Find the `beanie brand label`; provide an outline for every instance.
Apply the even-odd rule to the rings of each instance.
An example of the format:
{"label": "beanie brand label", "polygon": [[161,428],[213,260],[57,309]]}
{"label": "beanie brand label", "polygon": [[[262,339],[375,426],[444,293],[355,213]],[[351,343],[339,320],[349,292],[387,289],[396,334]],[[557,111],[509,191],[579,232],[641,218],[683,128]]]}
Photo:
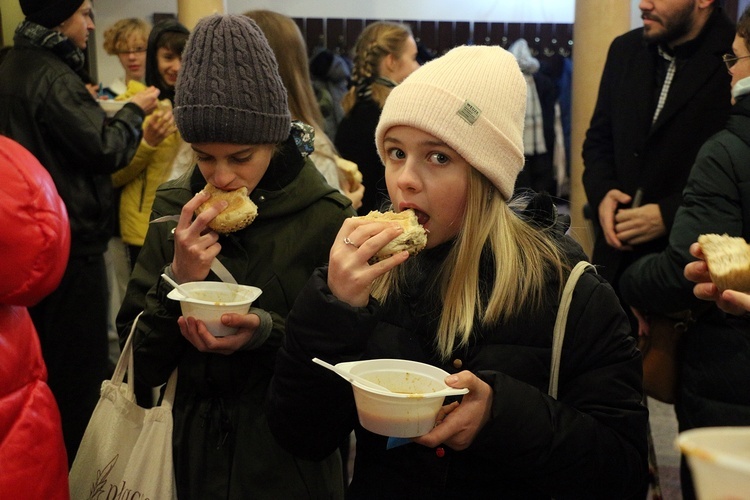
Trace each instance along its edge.
{"label": "beanie brand label", "polygon": [[481,114],[481,110],[474,104],[470,101],[466,100],[459,110],[457,111],[457,115],[461,117],[465,121],[472,126],[475,123]]}

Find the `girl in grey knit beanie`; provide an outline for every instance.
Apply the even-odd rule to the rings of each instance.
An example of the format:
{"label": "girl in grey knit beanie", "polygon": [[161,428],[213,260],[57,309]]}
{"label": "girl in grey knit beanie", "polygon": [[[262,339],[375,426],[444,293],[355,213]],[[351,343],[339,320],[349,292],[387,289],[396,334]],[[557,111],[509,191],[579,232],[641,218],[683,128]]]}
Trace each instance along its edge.
{"label": "girl in grey knit beanie", "polygon": [[[176,367],[179,373],[174,403],[173,453],[177,498],[343,498],[342,470],[338,452],[312,460],[298,460],[274,441],[264,412],[276,353],[283,340],[286,318],[291,305],[315,268],[324,264],[335,235],[345,219],[355,214],[350,201],[327,183],[311,161],[298,149],[296,128],[291,124],[286,95],[273,53],[259,27],[246,16],[218,15],[200,19],[188,40],[177,80],[174,112],[177,128],[195,153],[196,165],[182,176],[159,186],[153,206],[152,220],[118,316],[119,330],[127,332],[138,316],[133,335],[134,358],[143,382],[158,387]],[[163,274],[177,282],[232,281],[261,288],[262,293],[246,314],[222,314],[222,324],[237,332],[216,338],[199,318],[181,315],[180,305],[166,296],[173,288]],[[257,216],[249,226],[221,235],[208,226],[229,204],[206,193],[205,185],[250,198],[257,207]],[[204,204],[210,207],[196,215],[196,209]]]}

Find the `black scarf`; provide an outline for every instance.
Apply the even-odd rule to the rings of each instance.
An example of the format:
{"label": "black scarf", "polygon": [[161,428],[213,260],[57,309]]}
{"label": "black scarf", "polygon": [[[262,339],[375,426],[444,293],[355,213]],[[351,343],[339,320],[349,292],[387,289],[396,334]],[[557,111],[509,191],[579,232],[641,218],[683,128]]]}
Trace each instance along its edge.
{"label": "black scarf", "polygon": [[15,43],[24,40],[34,46],[51,51],[59,57],[80,76],[85,83],[92,83],[91,78],[85,70],[85,57],[83,51],[74,45],[67,37],[56,31],[47,28],[35,23],[26,20],[21,22],[15,32],[14,39]]}

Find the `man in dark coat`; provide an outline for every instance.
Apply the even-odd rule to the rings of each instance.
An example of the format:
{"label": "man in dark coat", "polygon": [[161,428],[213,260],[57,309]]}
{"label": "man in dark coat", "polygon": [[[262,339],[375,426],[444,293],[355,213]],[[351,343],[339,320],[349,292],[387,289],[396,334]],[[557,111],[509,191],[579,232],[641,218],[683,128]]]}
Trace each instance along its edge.
{"label": "man in dark coat", "polygon": [[30,151],[49,172],[68,212],[71,230],[71,250],[65,273],[58,288],[30,310],[41,344],[49,375],[48,382],[60,408],[68,461],[72,462],[89,419],[97,402],[102,379],[106,376],[108,355],[107,334],[107,282],[103,255],[113,230],[113,189],[110,175],[130,162],[140,142],[144,112],[155,109],[158,90],[150,89],[137,95],[109,120],[86,86],[89,79],[84,70],[84,55],[89,33],[94,29],[91,0],[20,0],[26,18],[15,31],[14,44],[0,67],[0,133],[12,138]]}
{"label": "man in dark coat", "polygon": [[[750,381],[750,319],[726,314],[712,303],[701,301],[693,295],[693,284],[682,275],[685,265],[694,260],[688,250],[701,234],[714,233],[725,234],[750,240],[750,219],[747,208],[750,204],[750,38],[750,7],[738,21],[737,35],[733,47],[733,57],[726,61],[732,78],[733,96],[735,100],[725,129],[711,137],[699,151],[684,192],[682,204],[677,212],[666,251],[639,259],[624,272],[620,282],[623,299],[646,315],[677,313],[688,309],[692,310],[695,321],[682,336],[680,343],[679,385],[675,408],[680,431],[701,427],[750,425],[750,395],[746,389]],[[689,472],[683,460],[682,475],[682,493],[685,500],[696,498]]]}
{"label": "man in dark coat", "polygon": [[643,27],[629,32],[615,39],[610,48],[601,81],[597,103],[583,147],[584,172],[583,181],[596,230],[596,236],[592,260],[601,267],[600,272],[618,290],[619,275],[638,257],[664,249],[692,165],[698,150],[705,140],[724,126],[730,107],[730,79],[721,57],[730,51],[735,29],[715,1],[696,2],[692,0],[665,2],[656,0],[642,5]]}

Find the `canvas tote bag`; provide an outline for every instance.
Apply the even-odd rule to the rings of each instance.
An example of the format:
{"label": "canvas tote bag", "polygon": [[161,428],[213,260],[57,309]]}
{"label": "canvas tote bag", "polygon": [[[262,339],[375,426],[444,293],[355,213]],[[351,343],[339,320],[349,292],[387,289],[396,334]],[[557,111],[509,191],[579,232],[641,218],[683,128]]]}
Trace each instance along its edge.
{"label": "canvas tote bag", "polygon": [[[71,499],[130,498],[157,500],[170,500],[176,498],[176,493],[172,453],[172,431],[173,427],[172,410],[177,377],[177,369],[172,373],[167,384],[161,405],[146,410],[136,404],[133,389],[134,371],[131,341],[140,313],[134,322],[111,379],[103,381],[99,401],[91,417],[69,474]],[[124,382],[126,371],[130,382]]]}

